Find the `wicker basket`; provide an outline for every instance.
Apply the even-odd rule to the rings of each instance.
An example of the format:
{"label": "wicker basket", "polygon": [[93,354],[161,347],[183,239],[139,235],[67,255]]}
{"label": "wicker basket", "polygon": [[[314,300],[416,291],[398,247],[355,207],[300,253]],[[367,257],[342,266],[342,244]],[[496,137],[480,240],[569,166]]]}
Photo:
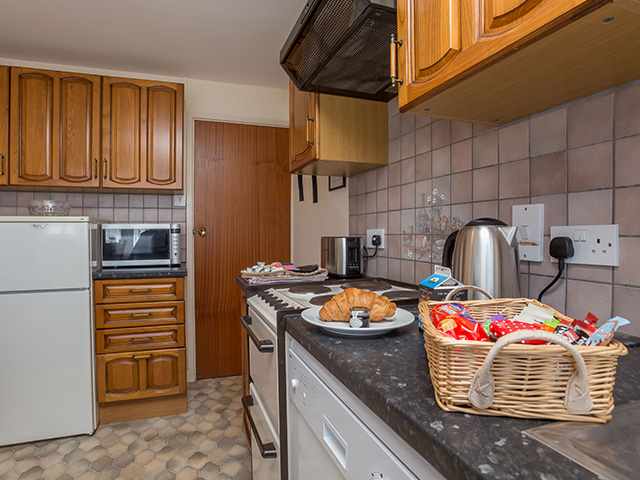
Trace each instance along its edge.
{"label": "wicker basket", "polygon": [[[605,423],[610,419],[613,406],[613,388],[618,356],[627,354],[626,348],[614,340],[607,346],[586,346],[574,347],[565,342],[565,347],[558,345],[509,344],[508,336],[495,343],[452,339],[444,335],[434,327],[430,319],[431,309],[444,302],[420,302],[419,307],[423,326],[430,373],[438,405],[444,410],[483,415],[507,416],[525,418],[581,421]],[[476,300],[459,302],[467,308],[476,321],[483,321],[499,313],[509,320],[520,313],[528,303],[552,309],[558,319],[571,319],[538,301],[523,298],[515,299]],[[470,389],[474,376],[487,359],[488,363],[483,370],[490,376],[493,383],[492,401],[481,408],[473,405],[470,399]],[[576,377],[581,377],[581,370],[587,397],[592,397],[588,407],[580,414],[567,405],[569,390]],[[560,340],[559,335],[548,334]],[[573,356],[567,349],[574,351]]]}

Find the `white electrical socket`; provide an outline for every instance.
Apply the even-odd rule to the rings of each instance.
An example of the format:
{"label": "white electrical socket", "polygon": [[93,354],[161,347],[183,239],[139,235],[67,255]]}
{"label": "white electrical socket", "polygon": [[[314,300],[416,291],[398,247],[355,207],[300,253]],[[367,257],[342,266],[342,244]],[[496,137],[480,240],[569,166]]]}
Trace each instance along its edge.
{"label": "white electrical socket", "polygon": [[381,239],[381,243],[378,247],[378,249],[385,249],[385,240],[384,229],[367,229],[366,236],[366,248],[375,248],[372,242],[372,237],[375,235],[380,235]]}
{"label": "white electrical socket", "polygon": [[544,259],[544,253],[543,249],[544,243],[544,204],[534,204],[530,205],[514,205],[512,208],[512,225],[518,227],[517,236],[520,260],[534,262],[542,262]]}
{"label": "white electrical socket", "polygon": [[185,207],[186,205],[186,197],[183,193],[183,195],[174,195],[173,198],[173,206],[176,207]]}
{"label": "white electrical socket", "polygon": [[[619,266],[619,229],[617,224],[612,225],[562,226],[552,226],[550,229],[551,239],[558,237],[565,236],[572,239],[574,248],[574,255],[570,258],[565,260],[565,264],[582,264],[606,266]],[[551,262],[558,262],[553,257]]]}

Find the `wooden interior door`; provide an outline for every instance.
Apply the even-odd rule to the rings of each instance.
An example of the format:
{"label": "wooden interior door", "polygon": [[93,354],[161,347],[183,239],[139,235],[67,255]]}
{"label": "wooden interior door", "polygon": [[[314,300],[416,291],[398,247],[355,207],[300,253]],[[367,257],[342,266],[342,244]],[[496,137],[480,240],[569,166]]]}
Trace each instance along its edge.
{"label": "wooden interior door", "polygon": [[234,281],[241,270],[258,262],[290,261],[290,176],[288,167],[288,129],[282,128],[200,121],[196,121],[194,154],[195,174],[195,246],[196,378],[205,378],[237,375],[241,373],[241,291]]}
{"label": "wooden interior door", "polygon": [[4,66],[0,66],[0,186],[7,185],[9,177],[8,169],[9,145],[9,68]]}

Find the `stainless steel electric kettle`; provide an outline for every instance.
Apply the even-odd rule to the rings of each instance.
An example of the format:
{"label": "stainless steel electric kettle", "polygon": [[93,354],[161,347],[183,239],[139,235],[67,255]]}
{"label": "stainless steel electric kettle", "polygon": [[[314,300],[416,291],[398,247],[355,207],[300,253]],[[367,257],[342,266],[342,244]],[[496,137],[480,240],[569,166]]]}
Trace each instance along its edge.
{"label": "stainless steel electric kettle", "polygon": [[[518,244],[516,236],[517,226],[510,227],[505,223],[499,220],[490,218],[479,218],[466,223],[462,228],[451,233],[445,243],[443,254],[443,266],[451,268],[453,277],[465,285],[474,285],[488,292],[495,298],[521,298]],[[470,299],[486,299],[482,294],[475,292],[470,292]]]}

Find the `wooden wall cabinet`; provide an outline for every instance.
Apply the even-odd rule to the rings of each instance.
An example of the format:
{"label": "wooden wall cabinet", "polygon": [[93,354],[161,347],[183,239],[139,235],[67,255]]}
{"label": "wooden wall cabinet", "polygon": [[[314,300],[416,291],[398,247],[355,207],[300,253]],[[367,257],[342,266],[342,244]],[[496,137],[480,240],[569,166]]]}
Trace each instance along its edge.
{"label": "wooden wall cabinet", "polygon": [[142,188],[183,190],[183,85],[140,80],[103,77],[103,140],[102,149],[103,171],[102,186],[109,188]]}
{"label": "wooden wall cabinet", "polygon": [[96,187],[100,185],[98,160],[100,153],[100,76],[12,67],[11,72],[10,119],[10,185],[69,187]]}
{"label": "wooden wall cabinet", "polygon": [[147,279],[97,280],[94,283],[96,322],[97,390],[101,423],[107,423],[186,412],[186,361],[184,319],[184,278],[155,278]]}
{"label": "wooden wall cabinet", "polygon": [[638,78],[640,74],[640,34],[640,3],[634,0],[446,0],[398,0],[398,36],[402,43],[398,48],[398,76],[404,81],[399,87],[399,106],[401,112],[491,124],[506,123]]}
{"label": "wooden wall cabinet", "polygon": [[0,66],[0,186],[8,185],[9,179],[8,163],[9,151],[9,67],[4,66]]}
{"label": "wooden wall cabinet", "polygon": [[300,91],[290,82],[290,172],[315,175],[350,176],[387,164],[387,108],[386,103],[360,99],[313,93]]}

